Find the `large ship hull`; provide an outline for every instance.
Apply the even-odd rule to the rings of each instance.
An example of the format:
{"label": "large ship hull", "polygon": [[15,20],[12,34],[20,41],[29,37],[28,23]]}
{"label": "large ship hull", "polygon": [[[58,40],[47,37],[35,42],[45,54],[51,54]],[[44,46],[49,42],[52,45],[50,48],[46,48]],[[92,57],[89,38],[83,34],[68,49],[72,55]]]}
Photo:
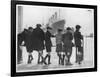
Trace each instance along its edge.
{"label": "large ship hull", "polygon": [[52,29],[51,33],[53,33],[53,34],[57,33],[57,30],[60,29],[64,30],[65,22],[65,20],[61,20],[57,21],[52,24],[51,25]]}

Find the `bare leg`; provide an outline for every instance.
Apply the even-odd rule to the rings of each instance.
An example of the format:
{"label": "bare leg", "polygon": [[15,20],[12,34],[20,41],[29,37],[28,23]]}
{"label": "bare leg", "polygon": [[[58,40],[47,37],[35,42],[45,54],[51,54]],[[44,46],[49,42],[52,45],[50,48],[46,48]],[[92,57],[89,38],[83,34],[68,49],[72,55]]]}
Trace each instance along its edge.
{"label": "bare leg", "polygon": [[39,63],[43,63],[44,62],[43,51],[40,51],[41,62]]}
{"label": "bare leg", "polygon": [[62,58],[62,62],[61,60],[62,64],[63,65],[64,65],[65,55],[63,53]]}

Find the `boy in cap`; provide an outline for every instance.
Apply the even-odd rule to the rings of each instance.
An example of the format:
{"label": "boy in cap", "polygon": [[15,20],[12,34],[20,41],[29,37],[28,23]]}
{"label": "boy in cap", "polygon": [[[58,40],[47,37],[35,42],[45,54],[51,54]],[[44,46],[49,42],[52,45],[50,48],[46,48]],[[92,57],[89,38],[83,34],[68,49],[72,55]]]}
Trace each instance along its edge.
{"label": "boy in cap", "polygon": [[51,37],[55,37],[49,32],[53,29],[49,27],[47,27],[47,30],[45,34],[45,42],[46,50],[47,54],[44,59],[44,63],[47,64],[46,62],[45,62],[48,57],[48,65],[52,63],[50,61],[51,57],[51,54],[50,56],[52,44],[51,39]]}
{"label": "boy in cap", "polygon": [[29,55],[28,56],[28,63],[31,63],[33,59],[32,53],[33,51],[32,41],[33,39],[32,38],[33,28],[31,27],[28,28],[27,41],[27,51]]}
{"label": "boy in cap", "polygon": [[71,30],[70,26],[69,28],[68,26],[67,31],[64,35],[63,33],[63,43],[64,45],[63,46],[66,58],[67,58],[66,63],[66,65],[71,65],[70,60],[70,59],[72,52],[72,44],[73,36]]}
{"label": "boy in cap", "polygon": [[37,24],[36,26],[38,26],[34,29],[33,34],[32,38],[33,36],[33,42],[32,40],[33,44],[31,45],[33,45],[33,49],[37,51],[38,51],[38,64],[42,64],[43,62],[43,58],[44,60],[43,55],[44,46],[45,36],[44,32],[41,28],[41,24]]}
{"label": "boy in cap", "polygon": [[[80,25],[76,25],[76,31],[74,32],[74,36],[76,49],[76,64],[78,62],[80,64],[81,64],[82,59],[79,61],[78,61],[78,57],[77,53],[79,53],[81,56],[82,54],[81,50],[82,52],[81,48],[82,50],[82,44],[83,36],[81,34],[80,30],[81,26]],[[80,58],[81,58],[81,57],[80,56]]]}
{"label": "boy in cap", "polygon": [[63,62],[64,55],[60,54],[62,53],[62,29],[58,29],[58,33],[56,35],[56,49],[57,55],[59,58],[59,64],[64,65],[64,60]]}

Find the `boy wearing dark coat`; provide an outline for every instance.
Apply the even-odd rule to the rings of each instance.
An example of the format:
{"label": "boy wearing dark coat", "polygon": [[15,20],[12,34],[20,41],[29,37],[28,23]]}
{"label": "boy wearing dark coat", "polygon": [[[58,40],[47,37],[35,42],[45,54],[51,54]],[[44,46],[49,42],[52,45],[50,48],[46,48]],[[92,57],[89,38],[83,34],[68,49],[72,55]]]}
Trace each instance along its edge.
{"label": "boy wearing dark coat", "polygon": [[[81,27],[80,25],[76,25],[76,31],[74,32],[74,36],[76,49],[76,64],[78,62],[77,57],[78,57],[77,53],[81,53],[81,54],[83,53],[81,52],[82,50],[81,51],[82,48],[82,44],[83,36],[82,36],[80,31],[79,31]],[[79,61],[79,64],[81,64],[81,61]]]}
{"label": "boy wearing dark coat", "polygon": [[64,60],[63,62],[64,58],[63,60],[64,56],[65,55],[60,54],[62,53],[62,47],[63,49],[62,44],[62,29],[58,29],[58,33],[56,35],[56,49],[57,55],[59,58],[59,64],[65,65],[64,64]]}
{"label": "boy wearing dark coat", "polygon": [[68,64],[72,64],[70,63],[70,59],[72,52],[72,45],[73,47],[72,43],[73,37],[71,30],[70,26],[69,28],[68,26],[67,31],[64,35],[63,33],[63,42],[64,46],[63,44],[64,48],[64,51],[67,58],[66,65]]}
{"label": "boy wearing dark coat", "polygon": [[26,39],[27,37],[26,47],[28,54],[28,63],[31,63],[33,59],[32,52],[33,52],[32,39],[33,41],[32,37],[33,29],[34,28],[30,27],[29,26],[27,35]]}
{"label": "boy wearing dark coat", "polygon": [[17,46],[17,58],[18,64],[20,64],[22,60],[22,51],[20,47],[21,46],[23,46],[22,43],[24,40],[24,46],[26,46],[25,43],[26,45],[27,37],[26,39],[28,31],[27,29],[24,29],[24,31],[18,34],[18,39],[17,43],[18,41]]}
{"label": "boy wearing dark coat", "polygon": [[50,56],[52,44],[51,39],[51,37],[55,37],[50,33],[50,30],[53,28],[47,27],[47,32],[45,34],[45,42],[46,50],[47,54],[44,59],[44,63],[47,64],[46,62],[45,62],[48,57],[48,64],[51,64],[50,60],[51,58],[51,54]]}
{"label": "boy wearing dark coat", "polygon": [[32,51],[33,53],[32,41],[31,43],[32,39],[31,37],[32,35],[32,31],[33,31],[32,27],[29,27],[28,31],[27,29],[24,29],[23,36],[24,45],[22,46],[26,46],[26,49],[28,53],[28,63],[27,61],[28,64],[31,63],[32,59],[33,61]]}
{"label": "boy wearing dark coat", "polygon": [[17,46],[17,63],[20,64],[22,60],[22,51],[20,47],[21,46],[24,39],[23,38],[23,34],[24,32],[20,33],[19,32],[17,39],[18,37]]}
{"label": "boy wearing dark coat", "polygon": [[[40,28],[41,27],[41,24],[38,24],[36,25],[37,27],[34,29],[34,31],[33,31],[33,36],[32,36],[33,40],[32,41],[33,50],[35,50],[38,51],[38,64],[40,64],[43,63],[43,49],[44,49],[44,40],[45,40],[45,36],[43,30]],[[42,59],[42,60],[41,59]],[[40,60],[41,60],[41,61]]]}

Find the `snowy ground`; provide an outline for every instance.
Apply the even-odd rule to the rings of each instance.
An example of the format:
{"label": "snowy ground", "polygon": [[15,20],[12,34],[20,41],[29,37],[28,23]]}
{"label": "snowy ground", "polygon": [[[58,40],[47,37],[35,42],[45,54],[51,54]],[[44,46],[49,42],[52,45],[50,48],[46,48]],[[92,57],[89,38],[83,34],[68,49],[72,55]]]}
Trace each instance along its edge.
{"label": "snowy ground", "polygon": [[[32,52],[34,59],[31,64],[27,64],[28,54],[25,47],[22,47],[23,51],[23,59],[22,64],[18,65],[16,65],[17,69],[16,68],[17,72],[21,72],[25,71],[23,72],[28,71],[37,71],[52,70],[67,69],[76,69],[85,68],[89,68],[94,67],[94,58],[93,60],[94,56],[94,39],[92,38],[85,38],[84,43],[84,60],[81,65],[76,64],[75,62],[75,58],[76,56],[75,57],[76,51],[75,53],[75,48],[73,48],[73,50],[71,58],[71,63],[74,65],[68,66],[69,65],[65,66],[67,65],[61,66],[63,65],[58,65],[58,59],[57,55],[55,51],[55,47],[52,47],[51,58],[51,63],[53,63],[48,66],[46,65],[38,65],[37,63],[38,55],[37,51],[33,51],[33,54]],[[53,44],[55,45],[55,41],[56,40],[52,39]],[[44,49],[43,53],[44,51],[44,57],[46,55],[46,51]]]}

